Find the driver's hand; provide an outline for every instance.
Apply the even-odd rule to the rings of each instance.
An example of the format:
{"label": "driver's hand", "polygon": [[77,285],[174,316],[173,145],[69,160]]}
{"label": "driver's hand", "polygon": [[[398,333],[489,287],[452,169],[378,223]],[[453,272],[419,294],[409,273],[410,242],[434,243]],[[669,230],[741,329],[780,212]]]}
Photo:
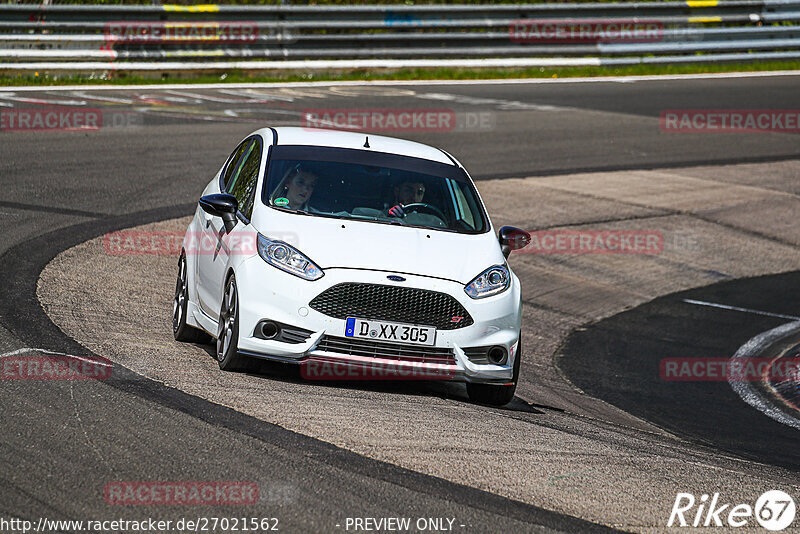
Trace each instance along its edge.
{"label": "driver's hand", "polygon": [[401,218],[405,216],[405,213],[403,209],[403,204],[399,204],[394,206],[388,211],[388,215],[392,217],[394,217]]}

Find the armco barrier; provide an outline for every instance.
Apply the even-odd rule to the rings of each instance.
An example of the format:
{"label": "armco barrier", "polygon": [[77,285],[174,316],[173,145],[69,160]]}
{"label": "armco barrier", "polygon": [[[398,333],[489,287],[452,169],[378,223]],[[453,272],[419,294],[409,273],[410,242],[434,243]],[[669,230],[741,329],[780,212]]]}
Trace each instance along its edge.
{"label": "armco barrier", "polygon": [[704,62],[800,58],[800,0],[690,0],[686,2],[640,2],[549,4],[315,6],[147,5],[0,4],[0,71],[50,70],[189,70],[418,67],[442,65],[457,66],[537,66]]}

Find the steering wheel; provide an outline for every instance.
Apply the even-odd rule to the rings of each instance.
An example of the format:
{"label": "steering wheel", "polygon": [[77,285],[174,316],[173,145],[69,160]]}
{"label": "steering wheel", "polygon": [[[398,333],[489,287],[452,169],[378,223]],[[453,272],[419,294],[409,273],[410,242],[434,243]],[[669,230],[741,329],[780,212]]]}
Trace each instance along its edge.
{"label": "steering wheel", "polygon": [[447,218],[441,210],[434,206],[428,203],[421,202],[419,203],[415,203],[407,204],[403,205],[403,211],[410,211],[427,212],[439,218],[444,222],[446,222]]}

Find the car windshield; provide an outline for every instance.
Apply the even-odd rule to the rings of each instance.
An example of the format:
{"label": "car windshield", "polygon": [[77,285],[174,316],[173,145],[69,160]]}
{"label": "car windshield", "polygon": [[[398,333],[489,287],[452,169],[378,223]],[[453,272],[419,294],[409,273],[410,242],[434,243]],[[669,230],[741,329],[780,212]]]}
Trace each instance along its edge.
{"label": "car windshield", "polygon": [[488,224],[473,184],[464,171],[458,167],[417,158],[361,150],[298,146],[272,147],[262,199],[265,204],[274,208],[312,216],[332,217],[434,229],[464,233],[480,233],[486,231]]}

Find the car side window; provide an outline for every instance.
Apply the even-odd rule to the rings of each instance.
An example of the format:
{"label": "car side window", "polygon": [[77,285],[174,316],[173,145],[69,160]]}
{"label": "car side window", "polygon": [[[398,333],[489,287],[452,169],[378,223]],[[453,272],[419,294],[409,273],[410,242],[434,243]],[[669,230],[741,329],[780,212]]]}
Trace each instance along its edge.
{"label": "car side window", "polygon": [[262,143],[260,137],[254,137],[246,147],[237,165],[237,169],[232,177],[228,187],[226,191],[236,197],[239,205],[239,211],[249,220],[251,216],[254,202],[254,194],[257,182],[260,167],[262,152]]}
{"label": "car side window", "polygon": [[454,196],[453,200],[455,209],[455,213],[456,219],[461,221],[470,229],[475,229],[476,227],[474,216],[476,206],[470,205],[464,193],[458,183],[448,178],[448,183]]}
{"label": "car side window", "polygon": [[231,180],[239,166],[239,164],[242,154],[251,142],[251,139],[246,139],[234,150],[229,158],[227,165],[223,173],[223,185],[220,190],[228,191]]}

